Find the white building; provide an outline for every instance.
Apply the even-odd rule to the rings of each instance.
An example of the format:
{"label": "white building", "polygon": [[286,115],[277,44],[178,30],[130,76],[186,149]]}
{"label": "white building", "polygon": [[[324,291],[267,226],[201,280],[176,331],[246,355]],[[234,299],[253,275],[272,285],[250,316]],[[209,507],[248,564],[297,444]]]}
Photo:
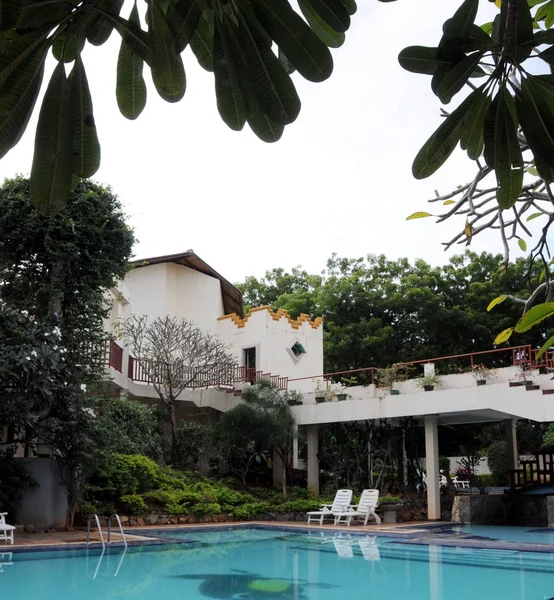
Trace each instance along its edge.
{"label": "white building", "polygon": [[[151,258],[133,262],[133,268],[117,288],[110,291],[112,309],[106,327],[112,334],[118,321],[131,315],[147,315],[150,320],[167,315],[192,321],[202,330],[217,335],[236,357],[238,368],[234,383],[238,392],[244,384],[261,379],[270,379],[281,389],[287,389],[289,380],[296,380],[295,388],[305,392],[313,390],[312,377],[323,374],[323,323],[321,317],[313,320],[305,314],[294,320],[283,310],[275,312],[269,307],[256,308],[244,316],[241,292],[190,250],[181,254]],[[110,373],[115,389],[138,398],[156,400],[156,394],[121,341],[111,343],[109,358]],[[234,396],[216,386],[205,389],[186,390],[181,396],[180,417],[186,418],[199,413],[198,406],[207,410],[202,412],[210,418],[216,418],[214,411],[225,411],[236,402]]]}

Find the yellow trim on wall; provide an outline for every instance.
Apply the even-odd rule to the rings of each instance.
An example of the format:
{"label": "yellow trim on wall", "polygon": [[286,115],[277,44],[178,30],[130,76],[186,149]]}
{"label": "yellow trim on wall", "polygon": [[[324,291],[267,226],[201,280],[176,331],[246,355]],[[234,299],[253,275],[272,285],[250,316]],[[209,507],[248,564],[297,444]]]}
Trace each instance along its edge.
{"label": "yellow trim on wall", "polygon": [[252,309],[246,314],[244,318],[239,317],[236,313],[229,314],[218,318],[218,320],[231,319],[238,328],[244,327],[252,314],[261,311],[268,311],[273,320],[278,321],[282,318],[286,318],[293,329],[299,329],[302,323],[307,322],[313,329],[317,329],[323,323],[323,319],[320,316],[313,320],[307,314],[300,314],[297,319],[292,319],[286,310],[280,309],[276,312],[269,306],[264,306]]}

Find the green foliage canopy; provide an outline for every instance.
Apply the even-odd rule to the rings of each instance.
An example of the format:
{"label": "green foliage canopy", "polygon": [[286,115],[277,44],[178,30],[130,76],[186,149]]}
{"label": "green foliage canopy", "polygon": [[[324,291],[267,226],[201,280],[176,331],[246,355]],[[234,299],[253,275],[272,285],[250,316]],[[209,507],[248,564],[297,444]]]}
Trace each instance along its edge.
{"label": "green foliage canopy", "polygon": [[[263,278],[248,277],[240,286],[247,308],[268,304],[275,309],[285,308],[295,317],[303,311],[313,317],[324,317],[324,342],[325,372],[333,372],[370,366],[387,367],[398,362],[491,349],[498,330],[512,324],[519,314],[518,306],[504,302],[491,313],[485,312],[490,299],[508,291],[525,296],[534,284],[528,278],[528,264],[521,258],[503,268],[503,256],[469,252],[452,258],[445,266],[433,267],[421,260],[412,263],[406,259],[388,260],[383,256],[349,259],[332,255],[322,275],[312,275],[297,267],[288,273],[281,269],[269,270]],[[517,343],[541,344],[545,330],[537,329],[521,335]]]}

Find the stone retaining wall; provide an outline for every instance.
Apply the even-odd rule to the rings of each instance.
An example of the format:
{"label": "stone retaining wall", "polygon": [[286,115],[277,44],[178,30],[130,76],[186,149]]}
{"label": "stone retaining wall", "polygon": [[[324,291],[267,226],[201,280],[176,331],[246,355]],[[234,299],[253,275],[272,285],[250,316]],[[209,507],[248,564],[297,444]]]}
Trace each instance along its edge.
{"label": "stone retaining wall", "polygon": [[502,525],[514,525],[538,527],[554,527],[554,496],[522,495],[498,494],[500,495],[472,495],[455,497],[452,513],[452,522],[471,524]]}

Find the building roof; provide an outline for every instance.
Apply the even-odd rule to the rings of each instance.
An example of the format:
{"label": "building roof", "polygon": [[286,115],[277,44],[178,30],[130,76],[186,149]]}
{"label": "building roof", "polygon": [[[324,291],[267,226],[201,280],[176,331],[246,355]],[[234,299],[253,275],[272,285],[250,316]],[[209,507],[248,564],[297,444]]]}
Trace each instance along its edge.
{"label": "building roof", "polygon": [[211,277],[218,279],[221,285],[223,303],[225,314],[235,313],[242,316],[243,312],[243,303],[242,294],[236,287],[223,277],[191,250],[188,250],[183,253],[154,257],[132,261],[130,263],[134,268],[138,268],[156,264],[171,263],[182,265]]}

